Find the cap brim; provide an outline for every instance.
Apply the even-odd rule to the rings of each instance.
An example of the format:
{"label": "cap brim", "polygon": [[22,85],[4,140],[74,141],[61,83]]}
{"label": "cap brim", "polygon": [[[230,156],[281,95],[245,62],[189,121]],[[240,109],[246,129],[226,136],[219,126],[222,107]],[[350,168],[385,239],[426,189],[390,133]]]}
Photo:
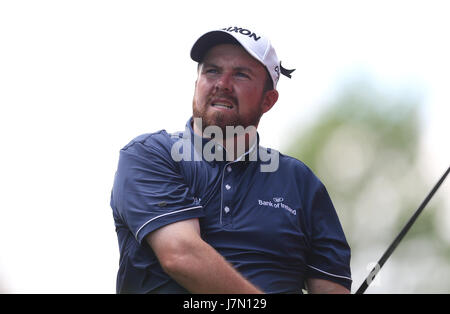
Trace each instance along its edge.
{"label": "cap brim", "polygon": [[203,35],[196,41],[191,50],[190,54],[192,59],[197,62],[201,62],[209,49],[216,45],[229,43],[236,44],[240,44],[238,40],[237,40],[231,35],[226,32],[222,31],[212,31]]}

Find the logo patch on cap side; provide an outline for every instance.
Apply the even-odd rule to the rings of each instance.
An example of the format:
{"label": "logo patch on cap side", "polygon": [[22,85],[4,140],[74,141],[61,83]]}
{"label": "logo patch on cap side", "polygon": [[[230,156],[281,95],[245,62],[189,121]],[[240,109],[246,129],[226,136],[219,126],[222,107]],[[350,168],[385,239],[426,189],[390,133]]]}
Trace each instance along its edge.
{"label": "logo patch on cap side", "polygon": [[275,71],[277,75],[276,77],[276,81],[278,81],[280,76],[280,70],[279,66],[275,66],[274,71]]}

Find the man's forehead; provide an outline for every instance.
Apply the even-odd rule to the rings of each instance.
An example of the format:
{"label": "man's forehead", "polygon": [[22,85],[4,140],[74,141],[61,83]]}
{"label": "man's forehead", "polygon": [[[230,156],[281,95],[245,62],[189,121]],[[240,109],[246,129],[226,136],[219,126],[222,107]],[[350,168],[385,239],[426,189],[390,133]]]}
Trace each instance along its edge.
{"label": "man's forehead", "polygon": [[238,45],[230,44],[221,44],[213,47],[208,51],[202,61],[203,64],[215,65],[217,66],[228,65],[232,65],[235,67],[259,68],[264,69],[264,67],[259,61],[254,58],[242,47]]}

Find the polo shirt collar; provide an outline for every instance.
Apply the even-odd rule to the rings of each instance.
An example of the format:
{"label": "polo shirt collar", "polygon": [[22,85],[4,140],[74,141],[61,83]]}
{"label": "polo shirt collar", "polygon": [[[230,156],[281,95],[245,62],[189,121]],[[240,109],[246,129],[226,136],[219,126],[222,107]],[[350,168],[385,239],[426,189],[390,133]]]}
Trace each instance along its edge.
{"label": "polo shirt collar", "polygon": [[[259,143],[260,139],[259,137],[259,133],[257,132],[256,140],[250,148],[250,149],[241,155],[233,161],[227,161],[226,156],[227,158],[226,148],[222,145],[218,143],[212,148],[212,152],[214,155],[216,147],[221,147],[223,154],[223,162],[235,162],[257,160],[259,159]],[[202,143],[202,151],[207,143],[209,143],[212,139],[202,137],[194,133],[192,125],[193,123],[193,116],[188,121],[186,125],[186,130],[190,131],[190,137],[192,145],[195,147],[194,143]],[[211,162],[217,162],[216,160]],[[199,152],[200,154],[203,152]]]}

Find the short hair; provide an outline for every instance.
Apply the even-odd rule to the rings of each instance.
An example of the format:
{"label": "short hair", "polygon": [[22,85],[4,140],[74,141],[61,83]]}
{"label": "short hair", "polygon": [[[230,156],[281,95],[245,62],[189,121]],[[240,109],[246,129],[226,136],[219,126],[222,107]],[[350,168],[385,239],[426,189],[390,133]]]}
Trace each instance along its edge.
{"label": "short hair", "polygon": [[266,92],[274,89],[274,85],[271,77],[267,69],[265,69],[266,71],[266,79],[263,91],[264,93]]}

